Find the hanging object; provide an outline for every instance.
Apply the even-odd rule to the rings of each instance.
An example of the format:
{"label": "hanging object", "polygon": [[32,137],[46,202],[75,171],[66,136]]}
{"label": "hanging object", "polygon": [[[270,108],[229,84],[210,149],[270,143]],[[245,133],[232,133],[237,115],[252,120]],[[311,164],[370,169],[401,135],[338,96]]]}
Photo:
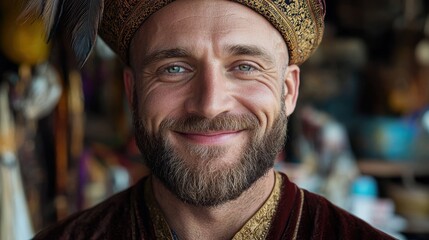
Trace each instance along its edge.
{"label": "hanging object", "polygon": [[50,45],[46,43],[43,33],[44,29],[43,23],[39,20],[25,22],[21,23],[17,21],[18,15],[14,9],[8,9],[6,15],[4,16],[0,25],[0,42],[1,52],[9,59],[13,62],[19,65],[30,65],[30,66],[39,64],[43,62],[48,58]]}
{"label": "hanging object", "polygon": [[60,78],[54,67],[48,63],[43,63],[35,67],[35,73],[32,75],[30,80],[23,93],[12,102],[14,109],[19,112],[28,120],[36,120],[46,116],[54,109],[58,102],[62,92],[62,88],[60,82]]}
{"label": "hanging object", "polygon": [[8,90],[8,84],[5,82],[0,85],[0,109],[1,113],[0,118],[0,240],[19,240],[30,239],[33,235],[33,230],[30,221],[29,213],[21,179],[19,164],[15,154],[15,130],[11,112],[9,107]]}

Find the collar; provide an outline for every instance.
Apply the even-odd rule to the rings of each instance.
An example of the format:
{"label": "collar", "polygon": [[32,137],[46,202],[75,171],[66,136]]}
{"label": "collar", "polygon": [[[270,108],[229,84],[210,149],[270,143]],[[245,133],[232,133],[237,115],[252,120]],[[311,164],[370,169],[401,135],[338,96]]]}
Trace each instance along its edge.
{"label": "collar", "polygon": [[[279,173],[275,172],[275,183],[271,194],[262,206],[244,225],[234,236],[231,240],[258,239],[265,239],[270,229],[272,221],[275,215],[281,194],[282,178]],[[144,188],[144,196],[152,221],[156,239],[161,239],[174,240],[178,239],[176,234],[171,230],[154,196],[150,178],[146,180]]]}

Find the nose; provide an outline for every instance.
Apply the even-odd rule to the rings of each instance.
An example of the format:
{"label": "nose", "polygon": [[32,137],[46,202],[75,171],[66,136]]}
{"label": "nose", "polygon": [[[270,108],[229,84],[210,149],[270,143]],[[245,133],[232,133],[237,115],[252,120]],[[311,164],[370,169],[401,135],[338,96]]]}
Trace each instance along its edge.
{"label": "nose", "polygon": [[200,71],[194,80],[192,80],[192,92],[186,102],[186,108],[189,113],[195,114],[210,119],[215,117],[220,114],[225,113],[231,110],[233,106],[233,98],[231,94],[231,90],[230,83],[224,73],[212,66],[210,67],[206,67]]}

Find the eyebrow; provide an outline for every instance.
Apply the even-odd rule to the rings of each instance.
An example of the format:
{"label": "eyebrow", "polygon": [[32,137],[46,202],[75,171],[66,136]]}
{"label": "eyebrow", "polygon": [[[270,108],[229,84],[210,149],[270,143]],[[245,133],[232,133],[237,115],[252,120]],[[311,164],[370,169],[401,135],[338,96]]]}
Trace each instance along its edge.
{"label": "eyebrow", "polygon": [[[263,49],[257,46],[251,45],[231,45],[225,47],[224,50],[229,54],[234,56],[238,56],[242,55],[258,57],[261,58],[270,64],[274,64],[274,58]],[[143,58],[142,62],[142,66],[146,66],[155,62],[170,58],[175,58],[188,57],[192,54],[186,50],[182,48],[174,48],[172,49],[167,49],[154,52]]]}
{"label": "eyebrow", "polygon": [[270,64],[274,64],[274,58],[265,50],[260,47],[253,45],[233,45],[229,46],[226,46],[225,49],[229,54],[237,56],[241,55],[252,56],[261,58]]}
{"label": "eyebrow", "polygon": [[157,51],[148,55],[149,56],[144,57],[142,61],[142,66],[147,66],[147,65],[164,59],[173,58],[187,57],[191,55],[189,52],[184,49],[180,48],[172,48],[174,49],[169,49]]}

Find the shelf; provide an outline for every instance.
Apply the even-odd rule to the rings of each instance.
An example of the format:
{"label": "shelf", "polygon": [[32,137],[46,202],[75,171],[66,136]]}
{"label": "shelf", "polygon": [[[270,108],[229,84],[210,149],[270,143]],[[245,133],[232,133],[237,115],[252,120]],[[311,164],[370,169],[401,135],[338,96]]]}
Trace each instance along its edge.
{"label": "shelf", "polygon": [[375,176],[376,177],[390,177],[413,176],[429,176],[429,161],[424,162],[424,161],[417,162],[411,161],[395,161],[397,162],[391,161],[367,159],[362,159],[357,162],[360,170],[362,174]]}

